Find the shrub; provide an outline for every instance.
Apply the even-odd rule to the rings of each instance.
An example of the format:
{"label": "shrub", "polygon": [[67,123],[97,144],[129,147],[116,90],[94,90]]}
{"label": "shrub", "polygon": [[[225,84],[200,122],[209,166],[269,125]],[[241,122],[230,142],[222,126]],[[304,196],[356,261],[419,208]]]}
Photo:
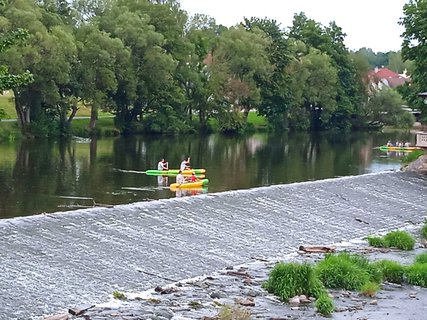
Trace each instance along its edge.
{"label": "shrub", "polygon": [[358,260],[354,256],[347,253],[341,253],[337,255],[327,255],[324,260],[318,263],[317,268],[317,272],[320,279],[325,286],[331,288],[340,288],[348,290],[360,290],[362,286],[370,280],[370,276],[369,272],[358,264]]}
{"label": "shrub", "polygon": [[393,231],[388,233],[384,236],[384,240],[387,242],[390,247],[394,247],[398,248],[402,250],[413,250],[415,244],[415,240],[412,235],[405,231],[401,231],[397,230],[399,231]]}
{"label": "shrub", "polygon": [[224,305],[220,310],[218,316],[218,320],[249,320],[251,319],[251,315],[250,311],[247,310],[239,307],[240,306],[236,306]]}
{"label": "shrub", "polygon": [[304,294],[308,296],[312,296],[317,297],[325,291],[325,290],[322,284],[316,277],[313,268],[310,264],[282,263],[278,263],[270,273],[268,281],[263,286],[271,293],[276,295],[285,301],[295,296]]}
{"label": "shrub", "polygon": [[367,238],[367,240],[370,246],[375,247],[386,248],[388,247],[388,243],[383,239],[385,238],[379,237],[375,237],[371,236]]}
{"label": "shrub", "polygon": [[417,285],[423,287],[427,287],[427,264],[421,263],[416,263],[406,268],[406,272],[405,272],[407,280],[409,284]]}
{"label": "shrub", "polygon": [[427,262],[427,253],[424,253],[417,255],[415,259],[415,263],[424,264],[426,264]]}
{"label": "shrub", "polygon": [[127,300],[127,298],[125,294],[121,292],[115,290],[113,293],[113,297],[114,299],[123,300]]}
{"label": "shrub", "polygon": [[374,282],[367,282],[362,286],[361,291],[362,294],[369,297],[373,297],[375,296],[379,289],[379,284]]}
{"label": "shrub", "polygon": [[398,262],[387,260],[382,260],[375,263],[379,268],[382,272],[383,278],[386,281],[394,283],[399,283],[397,284],[403,283],[404,279],[404,267],[400,264]]}
{"label": "shrub", "polygon": [[427,239],[427,221],[425,221],[423,226],[421,230],[421,236],[425,239]]}
{"label": "shrub", "polygon": [[316,301],[315,305],[318,312],[325,316],[330,316],[334,310],[334,305],[332,299],[325,293],[326,294],[322,294]]}

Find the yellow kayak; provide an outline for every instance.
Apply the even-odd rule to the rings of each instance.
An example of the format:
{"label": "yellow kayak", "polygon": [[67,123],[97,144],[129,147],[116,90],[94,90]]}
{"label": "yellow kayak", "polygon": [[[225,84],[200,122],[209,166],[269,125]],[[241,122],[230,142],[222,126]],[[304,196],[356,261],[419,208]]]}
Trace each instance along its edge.
{"label": "yellow kayak", "polygon": [[185,189],[200,188],[208,184],[209,180],[207,179],[203,179],[195,182],[187,182],[182,184],[174,183],[170,185],[170,189],[172,190],[181,189]]}

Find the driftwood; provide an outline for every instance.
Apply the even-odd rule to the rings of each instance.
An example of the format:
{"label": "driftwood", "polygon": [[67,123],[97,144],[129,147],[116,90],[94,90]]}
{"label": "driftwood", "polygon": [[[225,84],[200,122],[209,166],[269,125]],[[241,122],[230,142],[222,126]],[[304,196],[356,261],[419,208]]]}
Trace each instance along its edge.
{"label": "driftwood", "polygon": [[306,253],[331,253],[336,251],[336,248],[333,246],[300,246],[298,251],[302,251]]}

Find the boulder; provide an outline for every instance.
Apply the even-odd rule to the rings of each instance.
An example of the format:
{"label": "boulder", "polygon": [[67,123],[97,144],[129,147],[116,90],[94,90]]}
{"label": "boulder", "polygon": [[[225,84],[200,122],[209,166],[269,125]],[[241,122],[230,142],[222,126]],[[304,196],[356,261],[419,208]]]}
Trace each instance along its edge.
{"label": "boulder", "polygon": [[412,162],[407,166],[403,169],[403,171],[414,172],[427,175],[427,154],[420,156],[418,159]]}

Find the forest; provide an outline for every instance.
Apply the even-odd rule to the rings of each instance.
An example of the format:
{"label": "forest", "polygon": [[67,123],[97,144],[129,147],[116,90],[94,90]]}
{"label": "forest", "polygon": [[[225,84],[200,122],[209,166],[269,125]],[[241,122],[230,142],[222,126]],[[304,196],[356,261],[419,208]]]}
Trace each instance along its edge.
{"label": "forest", "polygon": [[[426,7],[426,0],[411,1],[404,8],[405,17],[401,20],[406,29],[401,52],[374,53],[370,48],[362,48],[355,52],[349,51],[344,44],[345,34],[333,21],[326,27],[302,13],[295,13],[291,26],[281,26],[277,21],[266,18],[247,18],[231,27],[217,25],[214,19],[205,15],[188,16],[177,0],[4,0],[0,6],[0,90],[12,90],[18,127],[25,136],[68,136],[79,108],[83,106],[90,109],[90,121],[88,131],[95,134],[100,111],[114,115],[114,123],[120,134],[210,132],[214,126],[223,133],[251,131],[247,121],[249,113],[253,112],[268,119],[268,129],[277,131],[354,130],[370,130],[390,126],[409,128],[414,122],[413,116],[402,109],[402,105],[420,109],[425,119],[425,107],[417,93],[427,90],[424,84],[426,63],[422,60],[424,48],[421,42],[414,44],[427,11],[417,10],[420,6]],[[373,90],[369,83],[368,72],[378,66],[386,66],[399,74],[405,70],[411,75],[412,82],[395,89]],[[6,115],[0,104],[0,119]]]}

